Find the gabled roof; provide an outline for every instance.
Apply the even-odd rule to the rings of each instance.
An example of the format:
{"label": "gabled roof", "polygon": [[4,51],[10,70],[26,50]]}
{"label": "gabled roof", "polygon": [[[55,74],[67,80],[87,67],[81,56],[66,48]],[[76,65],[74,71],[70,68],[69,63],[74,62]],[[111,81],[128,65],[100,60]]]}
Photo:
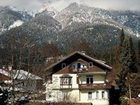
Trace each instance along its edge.
{"label": "gabled roof", "polygon": [[42,78],[38,76],[23,70],[15,70],[13,71],[14,75],[14,78],[21,80],[31,79],[35,80],[39,80],[42,79]]}
{"label": "gabled roof", "polygon": [[97,66],[104,69],[109,71],[112,70],[112,67],[104,63],[106,62],[99,60],[93,58],[78,51],[75,52],[67,56],[61,60],[51,65],[47,68],[46,69],[47,73],[52,74],[58,71],[56,70],[52,70],[53,68],[57,68],[58,69],[59,68],[59,64],[63,63],[68,62],[68,64],[70,64],[75,61],[79,59],[79,58],[82,59],[86,60],[87,61],[92,62],[96,65],[94,66]]}

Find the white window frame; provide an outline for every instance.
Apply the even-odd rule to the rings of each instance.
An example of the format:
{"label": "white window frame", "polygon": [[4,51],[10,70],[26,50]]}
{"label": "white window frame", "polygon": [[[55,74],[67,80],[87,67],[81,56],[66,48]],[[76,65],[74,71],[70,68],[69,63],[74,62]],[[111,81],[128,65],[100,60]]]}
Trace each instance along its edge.
{"label": "white window frame", "polygon": [[88,92],[88,100],[92,100],[92,92]]}
{"label": "white window frame", "polygon": [[96,99],[99,99],[99,91],[96,91]]}

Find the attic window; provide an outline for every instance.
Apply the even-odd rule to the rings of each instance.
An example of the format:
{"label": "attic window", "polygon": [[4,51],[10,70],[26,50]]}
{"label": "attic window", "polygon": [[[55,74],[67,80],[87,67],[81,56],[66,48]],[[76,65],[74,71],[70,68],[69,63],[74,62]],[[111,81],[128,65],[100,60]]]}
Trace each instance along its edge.
{"label": "attic window", "polygon": [[72,65],[73,71],[74,72],[80,71],[79,72],[83,71],[83,69],[87,69],[87,66],[79,62],[77,63],[75,63]]}
{"label": "attic window", "polygon": [[66,64],[64,63],[63,62],[61,66],[62,68],[66,67]]}
{"label": "attic window", "polygon": [[93,67],[93,62],[89,62],[89,67]]}

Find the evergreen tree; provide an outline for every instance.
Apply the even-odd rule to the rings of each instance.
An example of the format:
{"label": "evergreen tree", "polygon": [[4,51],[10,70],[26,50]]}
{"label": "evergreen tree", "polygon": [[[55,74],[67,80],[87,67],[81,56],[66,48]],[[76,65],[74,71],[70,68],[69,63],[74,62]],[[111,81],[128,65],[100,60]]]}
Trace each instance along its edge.
{"label": "evergreen tree", "polygon": [[125,66],[128,66],[128,70],[130,70],[128,72],[132,73],[136,73],[137,71],[137,63],[135,51],[133,45],[132,37],[129,37],[128,40],[128,56],[127,65]]}
{"label": "evergreen tree", "polygon": [[133,42],[131,36],[125,36],[124,31],[122,30],[120,38],[120,57],[119,61],[121,65],[121,70],[119,76],[119,85],[121,89],[124,88],[126,88],[126,83],[125,85],[127,75],[129,74],[127,73],[133,73],[137,72],[137,65],[135,52],[133,46]]}
{"label": "evergreen tree", "polygon": [[138,40],[138,59],[140,65],[140,37]]}
{"label": "evergreen tree", "polygon": [[123,28],[121,31],[120,40],[120,46],[122,46],[124,41],[125,36]]}

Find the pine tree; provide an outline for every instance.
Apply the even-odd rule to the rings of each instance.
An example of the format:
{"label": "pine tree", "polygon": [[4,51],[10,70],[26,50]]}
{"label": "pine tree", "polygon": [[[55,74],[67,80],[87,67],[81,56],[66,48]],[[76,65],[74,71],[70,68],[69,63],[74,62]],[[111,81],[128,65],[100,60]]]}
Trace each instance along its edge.
{"label": "pine tree", "polygon": [[120,57],[119,61],[121,65],[121,68],[119,76],[119,85],[121,89],[126,88],[126,78],[128,74],[129,73],[133,73],[137,72],[137,65],[135,52],[133,46],[133,42],[131,36],[125,36],[124,31],[122,30],[120,38]]}
{"label": "pine tree", "polygon": [[125,38],[124,30],[122,28],[120,38],[120,46],[122,46]]}
{"label": "pine tree", "polygon": [[129,37],[128,40],[128,59],[127,63],[128,69],[130,73],[136,73],[137,71],[137,63],[135,51],[133,47],[133,44],[132,37]]}

